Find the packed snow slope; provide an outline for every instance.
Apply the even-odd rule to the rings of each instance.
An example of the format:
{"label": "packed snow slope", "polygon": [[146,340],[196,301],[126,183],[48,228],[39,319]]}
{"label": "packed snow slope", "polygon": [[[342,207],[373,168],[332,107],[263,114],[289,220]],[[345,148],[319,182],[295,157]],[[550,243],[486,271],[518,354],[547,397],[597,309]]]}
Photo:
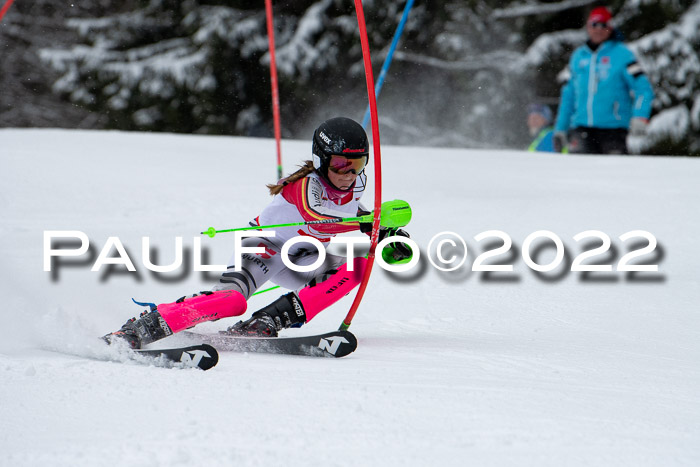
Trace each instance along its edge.
{"label": "packed snow slope", "polygon": [[[203,264],[226,264],[232,252],[233,234],[202,237],[202,229],[245,226],[270,201],[264,184],[275,181],[275,148],[273,140],[138,133],[0,129],[2,181],[0,185],[2,321],[0,334],[0,466],[5,466],[350,465],[402,466],[413,465],[653,466],[700,465],[700,289],[698,282],[700,215],[700,160],[680,158],[569,156],[510,151],[383,147],[384,200],[405,199],[415,214],[407,229],[422,249],[420,264],[411,271],[395,274],[376,268],[351,330],[359,339],[358,350],[343,360],[222,352],[218,366],[209,371],[169,369],[103,360],[110,352],[95,339],[141,311],[130,298],[161,303],[210,287],[219,273],[194,272],[195,238],[202,238]],[[90,248],[83,256],[60,258],[44,272],[44,231],[80,231],[89,238]],[[428,261],[439,259],[429,241],[442,232],[454,232],[467,242],[468,259],[455,271],[440,271]],[[285,335],[318,333],[337,328],[350,306],[352,294],[299,330],[285,330]],[[508,251],[483,261],[483,265],[513,265],[513,272],[473,272],[476,256],[505,244],[501,238],[474,238],[494,229],[513,242]],[[611,240],[611,248],[581,264],[612,265],[609,272],[572,272],[578,255],[603,245],[599,237],[573,238],[590,229]],[[171,273],[153,273],[143,265],[142,238],[149,237],[153,264],[168,265],[176,259],[176,237],[183,238],[184,266]],[[283,141],[284,168],[288,173],[310,155],[310,141]],[[658,265],[658,271],[618,272],[625,254],[648,246],[630,265]],[[92,266],[118,254],[116,236],[137,271],[105,263],[95,273]],[[279,289],[252,298],[248,313],[276,298]],[[561,239],[563,258],[557,266],[555,242],[542,236],[525,242],[536,231]],[[197,332],[224,330],[235,319],[198,325]],[[463,251],[458,248],[443,242],[440,255],[449,261]],[[373,205],[372,164],[364,204]],[[639,230],[649,234],[624,240],[619,236]],[[66,250],[79,245],[58,241],[52,247]],[[545,273],[534,270],[551,262],[555,268]],[[156,344],[178,345],[177,335]]]}

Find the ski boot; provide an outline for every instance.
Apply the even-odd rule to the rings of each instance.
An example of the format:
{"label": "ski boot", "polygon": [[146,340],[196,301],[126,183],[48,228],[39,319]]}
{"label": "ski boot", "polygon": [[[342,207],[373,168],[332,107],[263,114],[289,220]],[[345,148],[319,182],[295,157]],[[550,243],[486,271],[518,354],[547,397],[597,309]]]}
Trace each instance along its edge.
{"label": "ski boot", "polygon": [[117,339],[125,341],[131,349],[140,349],[144,346],[173,334],[172,330],[157,311],[145,311],[137,318],[132,318],[125,323],[118,331],[103,336],[103,338],[108,344],[112,344]]}
{"label": "ski boot", "polygon": [[205,291],[189,296],[182,297],[174,302],[161,304],[135,302],[140,305],[149,306],[149,310],[144,311],[138,318],[132,318],[123,325],[121,329],[102,338],[111,344],[114,338],[121,339],[127,342],[132,349],[139,349],[146,345],[206,321],[215,321],[222,318],[242,315],[245,311],[247,306],[245,298],[240,292],[233,290],[214,291]]}
{"label": "ski boot", "polygon": [[293,291],[280,297],[272,303],[254,313],[251,318],[245,321],[240,321],[221,333],[227,335],[253,337],[277,337],[279,331],[294,326],[300,326],[306,322],[306,316],[304,310],[298,297]]}

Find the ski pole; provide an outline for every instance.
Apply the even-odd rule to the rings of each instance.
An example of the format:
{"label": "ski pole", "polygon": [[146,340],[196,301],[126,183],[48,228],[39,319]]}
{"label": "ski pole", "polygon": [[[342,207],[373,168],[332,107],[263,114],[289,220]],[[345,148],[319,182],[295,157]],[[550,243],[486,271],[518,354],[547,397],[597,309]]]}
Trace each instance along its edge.
{"label": "ski pole", "polygon": [[274,286],[260,291],[258,291],[252,294],[252,296],[258,295],[266,292],[280,288],[280,286]]}
{"label": "ski pole", "polygon": [[346,222],[371,222],[373,217],[369,214],[365,216],[342,218],[332,218],[313,221],[298,222],[292,223],[279,224],[259,226],[255,226],[218,230],[213,227],[199,233],[205,234],[213,238],[218,233],[234,232],[239,231],[257,230],[275,228],[296,226],[324,224],[332,224]]}
{"label": "ski pole", "polygon": [[[218,233],[266,229],[275,228],[308,225],[331,224],[347,222],[351,222],[372,223],[374,219],[372,213],[362,216],[342,218],[333,218],[310,221],[258,226],[253,226],[218,230],[212,227],[200,233],[205,234],[212,238]],[[405,226],[410,222],[412,215],[412,211],[409,204],[402,200],[393,200],[382,203],[381,208],[381,218],[380,225],[387,228],[397,228]]]}

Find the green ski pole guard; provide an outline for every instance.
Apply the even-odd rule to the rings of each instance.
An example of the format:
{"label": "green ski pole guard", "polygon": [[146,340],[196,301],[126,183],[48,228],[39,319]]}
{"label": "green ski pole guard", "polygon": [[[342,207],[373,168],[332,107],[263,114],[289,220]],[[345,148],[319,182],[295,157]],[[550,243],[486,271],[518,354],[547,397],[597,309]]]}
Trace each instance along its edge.
{"label": "green ski pole guard", "polygon": [[[381,208],[380,225],[387,228],[398,228],[406,226],[411,221],[412,215],[412,210],[410,206],[406,201],[400,200],[394,200],[390,201],[382,202]],[[371,214],[369,218],[374,218]]]}

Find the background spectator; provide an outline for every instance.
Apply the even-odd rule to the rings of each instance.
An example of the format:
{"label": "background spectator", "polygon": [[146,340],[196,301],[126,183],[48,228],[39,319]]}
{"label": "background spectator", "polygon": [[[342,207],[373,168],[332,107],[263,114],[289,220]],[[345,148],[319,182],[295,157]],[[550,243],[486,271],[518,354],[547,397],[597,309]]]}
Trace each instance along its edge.
{"label": "background spectator", "polygon": [[651,106],[654,95],[652,87],[633,53],[622,42],[622,34],[614,27],[611,13],[606,7],[597,7],[591,11],[586,26],[589,40],[574,51],[564,75],[566,82],[562,89],[558,116],[555,127],[555,150],[560,151],[568,145],[570,153],[627,154],[626,138],[629,132],[637,137],[643,135],[651,112]]}
{"label": "background spectator", "polygon": [[551,109],[547,105],[536,103],[528,105],[528,112],[527,123],[530,135],[534,138],[528,149],[531,152],[537,151],[546,152],[554,152],[553,140],[552,113]]}

